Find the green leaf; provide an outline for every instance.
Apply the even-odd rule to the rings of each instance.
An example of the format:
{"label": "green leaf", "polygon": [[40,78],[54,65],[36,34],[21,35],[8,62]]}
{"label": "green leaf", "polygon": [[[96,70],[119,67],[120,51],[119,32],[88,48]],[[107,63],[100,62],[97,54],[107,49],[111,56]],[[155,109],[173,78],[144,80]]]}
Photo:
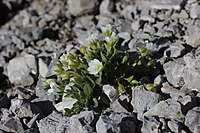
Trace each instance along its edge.
{"label": "green leaf", "polygon": [[123,85],[118,82],[118,92],[120,93],[124,93],[125,91],[125,89]]}
{"label": "green leaf", "polygon": [[148,91],[153,91],[154,87],[154,84],[146,84],[145,87]]}
{"label": "green leaf", "polygon": [[128,58],[128,55],[125,55],[123,58],[121,63],[123,64],[127,62]]}
{"label": "green leaf", "polygon": [[147,64],[148,69],[149,68],[153,68],[155,63],[154,60],[150,60]]}
{"label": "green leaf", "polygon": [[64,115],[66,116],[70,116],[71,114],[71,110],[69,108],[65,108],[64,111]]}
{"label": "green leaf", "polygon": [[148,55],[149,51],[147,48],[142,47],[138,49],[140,50],[139,51],[142,57],[144,57]]}
{"label": "green leaf", "polygon": [[86,52],[86,48],[82,46],[81,45],[79,51],[83,54],[87,53]]}
{"label": "green leaf", "polygon": [[131,82],[134,76],[133,75],[129,77],[127,79],[128,82]]}
{"label": "green leaf", "polygon": [[138,81],[134,79],[135,80],[132,80],[130,84],[133,85],[138,85],[139,82]]}
{"label": "green leaf", "polygon": [[96,80],[96,84],[101,86],[102,78],[102,70],[99,74],[99,76]]}
{"label": "green leaf", "polygon": [[112,30],[108,30],[108,29],[104,32],[103,33],[105,37],[110,37],[112,34]]}
{"label": "green leaf", "polygon": [[71,77],[69,73],[65,72],[60,75],[60,76],[62,79],[63,80],[69,80]]}
{"label": "green leaf", "polygon": [[65,70],[58,68],[55,70],[54,71],[58,74],[60,74]]}
{"label": "green leaf", "polygon": [[107,55],[111,52],[111,48],[112,48],[110,44],[108,43],[104,43],[104,45],[107,51]]}
{"label": "green leaf", "polygon": [[140,65],[138,66],[142,65],[142,61],[140,60],[137,62],[137,65]]}
{"label": "green leaf", "polygon": [[84,88],[84,92],[89,98],[93,92],[93,88],[88,84],[85,84]]}
{"label": "green leaf", "polygon": [[107,60],[105,56],[102,52],[100,52],[101,58],[103,62],[107,62]]}
{"label": "green leaf", "polygon": [[98,49],[97,48],[95,41],[96,40],[91,40],[90,42],[89,40],[89,45],[92,50]]}

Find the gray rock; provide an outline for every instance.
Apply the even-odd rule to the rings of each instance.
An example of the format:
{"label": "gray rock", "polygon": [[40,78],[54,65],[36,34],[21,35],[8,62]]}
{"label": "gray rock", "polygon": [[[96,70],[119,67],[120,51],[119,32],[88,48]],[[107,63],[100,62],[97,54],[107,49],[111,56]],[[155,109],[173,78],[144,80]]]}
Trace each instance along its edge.
{"label": "gray rock", "polygon": [[133,21],[131,25],[131,27],[133,30],[134,31],[138,31],[141,25],[140,25],[139,21]]}
{"label": "gray rock", "polygon": [[190,53],[188,54],[183,57],[186,64],[186,70],[184,74],[184,78],[186,86],[190,89],[193,90],[200,91],[199,84],[200,86],[200,78],[199,80],[200,74],[200,70],[198,66],[200,65],[200,55],[196,56]]}
{"label": "gray rock", "polygon": [[154,80],[154,84],[155,86],[159,86],[163,83],[164,79],[165,78],[161,75],[158,75]]}
{"label": "gray rock", "polygon": [[130,28],[132,24],[132,22],[130,20],[126,19],[120,19],[118,17],[115,23],[115,25],[118,27],[116,29],[120,32],[129,32],[127,33],[131,34],[133,30],[131,29],[133,28]]}
{"label": "gray rock", "polygon": [[10,105],[10,100],[5,93],[1,90],[0,91],[0,101],[1,105],[0,103],[0,109],[3,108],[8,108]]}
{"label": "gray rock", "polygon": [[23,127],[19,118],[18,117],[14,117],[10,111],[6,110],[2,110],[3,116],[1,119],[0,124],[0,130],[1,130],[12,133],[20,133],[24,131]]}
{"label": "gray rock", "polygon": [[99,119],[96,124],[96,129],[97,133],[109,133],[107,132],[121,133],[120,127],[117,122],[116,122],[109,117],[105,115],[101,115]]}
{"label": "gray rock", "polygon": [[[65,129],[66,131],[64,132],[69,133],[75,132],[80,133],[78,132],[87,133],[93,133],[93,129],[90,125],[94,119],[94,115],[92,111],[85,111],[83,112],[82,112],[76,115],[71,116],[67,122],[67,124],[65,120],[65,123],[68,128],[69,129]],[[61,129],[59,133],[63,133],[61,131]],[[65,127],[64,125],[63,127]]]}
{"label": "gray rock", "polygon": [[110,103],[110,107],[112,111],[117,112],[128,112],[129,108],[128,109],[128,104],[130,101],[129,97],[125,95],[121,95],[120,97],[119,95],[119,98],[113,102]]}
{"label": "gray rock", "polygon": [[136,116],[134,114],[121,112],[122,113],[111,113],[109,117],[114,121],[117,122],[120,127],[121,133],[132,133],[136,132],[136,128],[138,123]]}
{"label": "gray rock", "polygon": [[[137,16],[135,16],[137,8],[136,10],[136,6],[132,5],[127,5],[127,7],[126,5],[122,11],[120,11],[118,12],[122,14],[121,15],[130,20],[135,20],[133,19]],[[121,9],[119,8],[121,7],[117,8],[117,9]],[[133,16],[133,14],[134,14],[134,15]]]}
{"label": "gray rock", "polygon": [[121,45],[122,46],[124,46],[126,42],[127,42],[131,39],[131,35],[129,33],[125,32],[122,32],[118,33],[118,36],[124,39],[124,40]]}
{"label": "gray rock", "polygon": [[186,40],[187,44],[191,45],[191,46],[196,48],[196,47],[200,46],[200,34],[199,33],[195,33],[195,30],[194,33],[189,36],[184,37],[186,38]]}
{"label": "gray rock", "polygon": [[62,120],[62,116],[59,114],[55,112],[54,112],[45,118],[40,120],[37,124],[38,127],[40,132],[45,133],[56,133],[56,127],[58,126],[59,122],[60,121]]}
{"label": "gray rock", "polygon": [[82,16],[76,19],[76,23],[75,27],[77,28],[81,28],[88,29],[88,30],[95,29],[95,27],[94,29],[95,25],[93,21],[94,17],[95,16],[89,15],[85,16]]}
{"label": "gray rock", "polygon": [[39,133],[38,129],[32,128],[30,129],[28,129],[23,132],[24,133]]}
{"label": "gray rock", "polygon": [[100,5],[99,9],[100,13],[100,15],[109,15],[110,16],[113,10],[115,5],[114,1],[110,0],[103,0]]}
{"label": "gray rock", "polygon": [[196,4],[192,4],[190,10],[190,17],[193,19],[200,18],[200,4],[199,6],[196,2]]}
{"label": "gray rock", "polygon": [[161,91],[165,94],[169,94],[173,100],[178,101],[181,96],[182,98],[185,97],[186,94],[187,93],[181,90],[179,90],[175,88],[174,87],[169,85],[170,84],[166,82],[162,84],[162,86]]}
{"label": "gray rock", "polygon": [[39,74],[44,77],[46,77],[46,75],[48,71],[48,67],[46,63],[40,58],[39,57],[38,64],[39,68],[38,68],[39,70]]}
{"label": "gray rock", "polygon": [[89,111],[84,111],[86,112],[81,112],[80,114],[74,115],[70,117],[63,117],[59,114],[55,112],[54,112],[45,118],[39,121],[38,125],[39,129],[40,132],[45,133],[79,133],[79,132],[86,133],[93,133],[93,130],[91,126],[90,125],[93,119],[94,119],[94,115],[93,112]]}
{"label": "gray rock", "polygon": [[183,53],[185,49],[185,47],[183,46],[181,41],[177,41],[177,42],[171,44],[169,48],[165,50],[164,55],[168,57],[176,57],[174,58],[181,56]]}
{"label": "gray rock", "polygon": [[182,109],[180,103],[177,102],[170,99],[163,101],[161,101],[145,113],[144,112],[144,116],[150,117],[151,116],[155,116],[167,118],[175,120],[181,122],[183,122],[185,117],[182,112]]}
{"label": "gray rock", "polygon": [[24,101],[19,99],[12,99],[11,101],[11,105],[10,109],[16,116],[20,118],[27,117],[32,117],[33,115],[32,111],[31,110],[30,103]]}
{"label": "gray rock", "polygon": [[90,33],[81,29],[77,28],[73,28],[73,30],[75,33],[78,39],[79,44],[80,44],[86,47],[88,46],[87,38],[90,36]]}
{"label": "gray rock", "polygon": [[176,121],[168,121],[167,124],[171,131],[176,133],[180,132],[184,132],[183,128],[180,123],[179,123]]}
{"label": "gray rock", "polygon": [[36,121],[38,118],[39,114],[35,115],[34,115],[30,121],[26,123],[25,123],[27,127],[32,128],[35,126],[36,122]]}
{"label": "gray rock", "polygon": [[23,55],[25,56],[15,58],[10,61],[7,67],[8,75],[10,81],[15,84],[18,85],[28,86],[33,84],[34,82],[34,80],[32,76],[30,75],[31,73],[36,75],[37,73],[37,67],[35,57],[32,55]]}
{"label": "gray rock", "polygon": [[98,1],[96,0],[91,1],[89,0],[68,0],[69,10],[72,15],[77,16],[87,13],[89,13],[95,10],[93,9],[98,5]]}
{"label": "gray rock", "polygon": [[138,114],[138,118],[139,120],[142,119],[142,116],[144,112],[154,107],[159,101],[159,94],[154,93],[149,91],[144,90],[143,86],[138,86],[133,89],[132,98],[131,104],[132,104],[134,111],[136,111]]}
{"label": "gray rock", "polygon": [[151,8],[156,9],[161,9],[159,10],[166,9],[171,9],[180,10],[181,9],[181,5],[183,2],[183,0],[153,0],[151,6]]}
{"label": "gray rock", "polygon": [[112,103],[114,101],[118,98],[119,94],[119,93],[117,89],[110,85],[104,85],[102,89],[103,91]]}
{"label": "gray rock", "polygon": [[174,61],[170,61],[164,64],[163,67],[166,74],[167,80],[175,87],[180,87],[184,85],[185,83],[184,78],[182,77],[184,77],[183,73],[185,72],[185,63],[183,59],[181,58],[178,59]]}
{"label": "gray rock", "polygon": [[146,118],[143,120],[143,124],[141,129],[142,133],[161,133],[161,128],[160,130],[161,123],[158,121],[153,117],[148,117],[150,118]]}
{"label": "gray rock", "polygon": [[103,15],[99,15],[97,19],[98,19],[98,23],[97,26],[99,27],[103,25],[105,25],[112,24],[114,21],[112,17],[105,16]]}
{"label": "gray rock", "polygon": [[160,121],[162,125],[161,129],[163,129],[161,130],[166,132],[170,130],[169,129],[167,125],[167,120],[166,120],[163,118],[159,118],[159,122]]}
{"label": "gray rock", "polygon": [[179,18],[184,19],[188,19],[189,17],[188,12],[187,14],[186,10],[181,10],[180,15],[179,13]]}
{"label": "gray rock", "polygon": [[188,111],[185,117],[185,122],[184,122],[186,126],[190,129],[190,131],[197,133],[200,132],[200,127],[199,129],[200,125],[200,107],[194,107],[193,109]]}

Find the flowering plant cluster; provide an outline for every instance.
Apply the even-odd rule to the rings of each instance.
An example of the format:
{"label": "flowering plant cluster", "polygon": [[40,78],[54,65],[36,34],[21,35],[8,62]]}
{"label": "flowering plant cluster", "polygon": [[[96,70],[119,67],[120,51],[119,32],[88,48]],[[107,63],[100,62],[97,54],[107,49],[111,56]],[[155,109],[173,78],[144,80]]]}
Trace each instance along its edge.
{"label": "flowering plant cluster", "polygon": [[103,99],[103,97],[107,96],[109,92],[103,85],[109,85],[113,86],[114,92],[112,97],[116,97],[123,94],[130,94],[132,88],[137,85],[144,85],[147,90],[151,91],[153,87],[152,81],[147,81],[143,82],[145,78],[150,76],[150,72],[154,67],[154,61],[149,56],[149,51],[143,47],[134,52],[124,51],[120,50],[120,46],[121,42],[119,36],[114,31],[112,26],[107,26],[102,29],[102,36],[98,37],[91,35],[91,37],[88,41],[88,47],[81,46],[79,50],[75,53],[66,53],[61,56],[57,64],[56,73],[56,77],[45,80],[45,85],[48,89],[48,93],[53,94],[59,94],[67,98],[66,104],[72,103],[64,108],[64,112],[67,116],[76,113],[77,113],[86,108],[90,110],[91,109],[97,112],[100,112],[104,109],[109,106]]}

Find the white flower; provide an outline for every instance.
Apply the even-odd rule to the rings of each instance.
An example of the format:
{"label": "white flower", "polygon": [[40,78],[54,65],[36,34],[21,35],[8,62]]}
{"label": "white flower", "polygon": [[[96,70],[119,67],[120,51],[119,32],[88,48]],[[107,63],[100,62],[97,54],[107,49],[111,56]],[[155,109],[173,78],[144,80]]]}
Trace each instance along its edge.
{"label": "white flower", "polygon": [[63,54],[60,58],[60,60],[63,65],[63,69],[66,70],[70,69],[70,66],[71,62],[68,58],[68,54]]}
{"label": "white flower", "polygon": [[50,85],[50,90],[49,88],[47,92],[48,94],[49,95],[56,95],[58,91],[58,86],[55,82],[51,82]]}
{"label": "white flower", "polygon": [[93,59],[95,60],[91,60],[88,64],[89,66],[87,70],[89,73],[95,75],[101,71],[103,67],[102,63],[97,59]]}

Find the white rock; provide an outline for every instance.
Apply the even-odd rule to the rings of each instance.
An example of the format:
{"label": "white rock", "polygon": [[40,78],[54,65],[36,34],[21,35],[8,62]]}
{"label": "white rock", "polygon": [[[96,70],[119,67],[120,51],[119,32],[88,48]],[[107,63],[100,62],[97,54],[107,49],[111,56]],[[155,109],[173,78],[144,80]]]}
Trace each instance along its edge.
{"label": "white rock", "polygon": [[117,98],[119,95],[118,90],[117,89],[110,85],[104,85],[103,88],[103,92],[107,95],[111,102],[112,102],[117,99]]}
{"label": "white rock", "polygon": [[9,80],[10,80],[12,84],[13,83],[17,85],[21,85],[26,86],[32,85],[34,83],[34,79],[33,78],[30,74],[30,73],[34,74],[37,73],[36,61],[34,56],[33,55],[29,55],[27,54],[22,57],[18,57],[11,60],[8,65],[7,68]]}

